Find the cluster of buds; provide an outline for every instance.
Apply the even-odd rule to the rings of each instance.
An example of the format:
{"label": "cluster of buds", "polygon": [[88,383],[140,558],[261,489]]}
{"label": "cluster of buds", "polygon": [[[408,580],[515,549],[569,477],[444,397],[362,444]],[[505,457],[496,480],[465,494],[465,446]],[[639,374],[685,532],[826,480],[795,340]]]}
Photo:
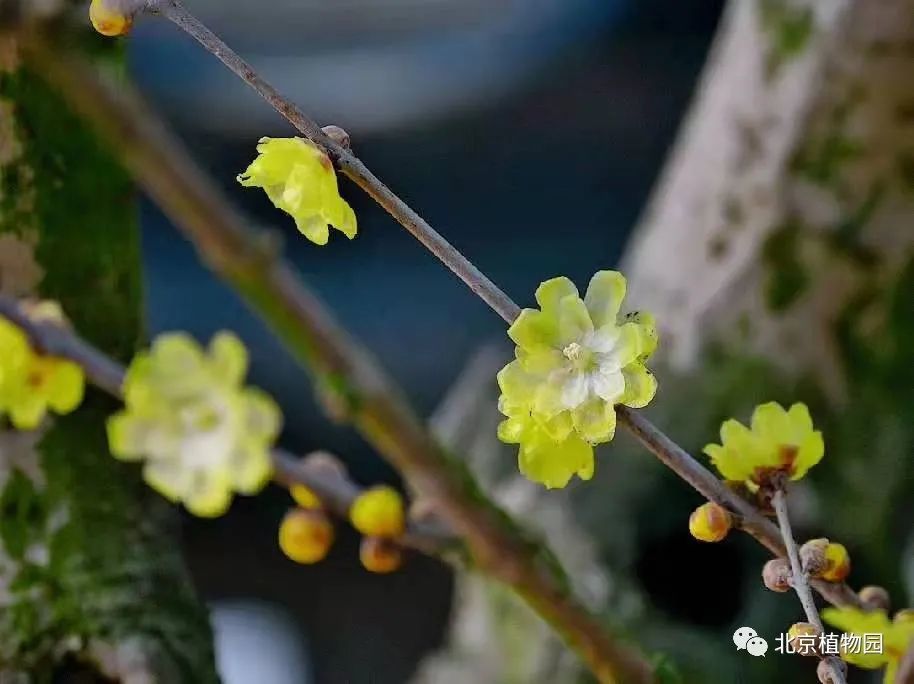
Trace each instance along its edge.
{"label": "cluster of buds", "polygon": [[390,573],[400,568],[403,561],[403,551],[397,541],[404,533],[406,523],[403,500],[399,493],[391,487],[381,485],[368,489],[357,497],[350,508],[349,517],[353,527],[363,535],[360,550],[360,559],[363,566],[369,571],[382,574]]}

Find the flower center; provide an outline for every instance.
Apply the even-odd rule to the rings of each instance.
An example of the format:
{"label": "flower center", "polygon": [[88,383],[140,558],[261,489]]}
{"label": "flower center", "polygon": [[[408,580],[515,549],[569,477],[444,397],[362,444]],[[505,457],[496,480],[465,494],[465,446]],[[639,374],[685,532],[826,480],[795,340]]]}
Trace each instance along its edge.
{"label": "flower center", "polygon": [[577,342],[572,342],[563,349],[563,354],[571,363],[574,370],[581,372],[587,372],[595,369],[597,365],[595,354],[591,350]]}

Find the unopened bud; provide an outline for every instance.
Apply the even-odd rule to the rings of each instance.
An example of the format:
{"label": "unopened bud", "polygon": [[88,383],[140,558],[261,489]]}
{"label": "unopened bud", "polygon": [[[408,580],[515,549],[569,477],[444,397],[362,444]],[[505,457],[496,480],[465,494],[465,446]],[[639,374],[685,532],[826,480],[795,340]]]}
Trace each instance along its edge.
{"label": "unopened bud", "polygon": [[868,610],[882,610],[887,612],[890,607],[890,596],[885,588],[878,586],[869,585],[864,587],[859,591],[858,596],[860,600]]}
{"label": "unopened bud", "polygon": [[362,539],[360,550],[360,561],[367,570],[374,573],[383,574],[394,572],[402,566],[403,560],[403,550],[394,542],[386,538],[366,536]]}
{"label": "unopened bud", "polygon": [[389,486],[377,486],[367,490],[358,496],[352,505],[349,516],[353,526],[361,533],[367,537],[384,537],[391,538],[400,536],[405,528],[405,517],[403,500],[398,492]]}
{"label": "unopened bud", "polygon": [[825,538],[819,538],[808,541],[802,545],[799,551],[800,560],[804,571],[813,577],[820,577],[823,572],[828,568],[828,562],[826,556],[826,551],[829,545],[829,540]]}
{"label": "unopened bud", "polygon": [[795,653],[806,656],[818,656],[818,646],[820,633],[813,624],[803,622],[799,622],[792,625],[788,631],[788,641]]}
{"label": "unopened bud", "polygon": [[893,622],[899,625],[914,625],[914,609],[904,609],[899,611],[894,615]]}
{"label": "unopened bud", "polygon": [[92,0],[89,10],[89,17],[92,24],[98,33],[109,37],[122,36],[128,34],[132,28],[133,18],[133,12],[127,7],[128,3],[123,0]]}
{"label": "unopened bud", "polygon": [[350,149],[351,143],[350,135],[341,127],[334,125],[323,126],[322,130],[325,135],[345,149]]}
{"label": "unopened bud", "polygon": [[849,574],[851,569],[851,560],[846,548],[842,544],[836,543],[829,543],[825,553],[827,563],[826,568],[819,578],[829,582],[843,582]]}
{"label": "unopened bud", "polygon": [[786,559],[780,558],[770,560],[764,565],[762,573],[763,581],[766,587],[770,590],[777,592],[786,592],[790,590],[792,573],[789,563]]}
{"label": "unopened bud", "polygon": [[689,519],[689,530],[692,536],[700,541],[711,542],[719,542],[725,538],[732,526],[732,518],[729,512],[721,506],[712,502],[707,502],[693,511]]}
{"label": "unopened bud", "polygon": [[301,467],[315,473],[322,473],[336,476],[341,479],[346,478],[348,474],[347,469],[343,462],[337,456],[325,451],[315,451],[305,456],[301,462]]}
{"label": "unopened bud", "polygon": [[835,678],[833,672],[833,668],[837,667],[841,673],[843,679],[846,679],[847,665],[841,660],[835,657],[822,659],[817,666],[817,676],[820,684],[839,684],[840,680]]}
{"label": "unopened bud", "polygon": [[292,509],[283,519],[279,529],[279,545],[285,555],[295,562],[306,564],[311,564],[324,560],[334,540],[334,527],[324,512],[316,510]]}

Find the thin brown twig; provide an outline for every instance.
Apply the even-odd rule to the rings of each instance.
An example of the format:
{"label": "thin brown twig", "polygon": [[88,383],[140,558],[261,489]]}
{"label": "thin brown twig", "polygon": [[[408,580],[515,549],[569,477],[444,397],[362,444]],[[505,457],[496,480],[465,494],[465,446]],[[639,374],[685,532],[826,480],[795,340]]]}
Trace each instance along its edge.
{"label": "thin brown twig", "polygon": [[[521,308],[382,182],[348,149],[326,135],[317,122],[308,116],[293,102],[281,94],[251,66],[177,0],[148,0],[148,10],[165,16],[190,35],[265,99],[269,104],[300,132],[327,152],[337,162],[338,168],[381,205],[396,220],[443,262],[510,325],[519,315]],[[783,557],[784,551],[777,528],[746,501],[733,492],[639,413],[621,405],[617,407],[618,420],[661,461],[708,499],[728,508],[736,514],[741,526],[774,554]],[[861,605],[857,596],[847,585],[813,581],[814,587],[834,605]]]}
{"label": "thin brown twig", "polygon": [[654,682],[653,668],[641,655],[609,634],[597,618],[571,595],[559,565],[545,546],[534,542],[481,492],[469,472],[437,443],[372,358],[352,340],[271,246],[245,226],[244,222],[184,152],[183,148],[126,85],[107,82],[76,56],[50,45],[38,34],[26,43],[26,55],[41,76],[58,89],[68,102],[110,140],[134,176],[197,248],[202,260],[230,284],[269,325],[302,364],[314,372],[321,388],[332,397],[336,408],[397,468],[419,497],[434,504],[436,510],[462,540],[478,568],[513,588],[582,658],[601,682]]}
{"label": "thin brown twig", "polygon": [[895,684],[914,684],[914,640],[909,645],[907,650],[900,663],[896,675]]}
{"label": "thin brown twig", "polygon": [[[772,500],[772,504],[778,523],[791,568],[791,583],[800,601],[808,622],[814,626],[820,636],[824,632],[824,627],[815,602],[809,583],[809,577],[801,562],[797,546],[792,531],[786,500],[785,489],[781,486],[775,490]],[[831,671],[832,684],[846,684],[846,680],[843,667],[837,657],[829,655],[824,658],[829,664]]]}
{"label": "thin brown twig", "polygon": [[[68,329],[52,323],[32,320],[14,298],[0,294],[0,316],[11,322],[25,332],[34,348],[44,354],[69,360],[80,366],[91,383],[113,397],[123,400],[124,367]],[[300,458],[283,449],[275,448],[271,453],[275,481],[286,488],[301,484],[312,490],[330,512],[345,520],[353,503],[363,489],[344,474],[307,466],[307,458]],[[459,549],[460,542],[451,532],[435,521],[409,521],[406,533],[399,541],[404,545],[426,553],[439,555]]]}

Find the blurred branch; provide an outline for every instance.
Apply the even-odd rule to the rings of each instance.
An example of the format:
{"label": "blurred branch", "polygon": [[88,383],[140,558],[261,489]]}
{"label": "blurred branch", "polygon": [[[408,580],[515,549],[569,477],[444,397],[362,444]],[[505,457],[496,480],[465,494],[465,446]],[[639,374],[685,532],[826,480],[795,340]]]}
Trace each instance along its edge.
{"label": "blurred branch", "polygon": [[914,641],[912,641],[909,646],[899,665],[896,675],[895,684],[914,684]]}
{"label": "blurred branch", "polygon": [[421,498],[434,503],[436,510],[465,542],[478,568],[511,587],[583,657],[600,681],[652,682],[654,678],[651,666],[641,656],[609,635],[595,617],[571,595],[559,563],[547,549],[531,540],[505,513],[482,494],[470,473],[435,441],[373,359],[355,344],[270,244],[247,228],[243,221],[187,155],[180,145],[131,90],[105,82],[82,61],[35,34],[30,41],[28,55],[36,70],[60,91],[113,144],[133,174],[197,248],[201,258],[233,287],[259,313],[300,362],[312,370],[335,415],[346,417],[397,468]]}
{"label": "blurred branch", "polygon": [[[772,503],[778,522],[791,568],[792,585],[801,603],[808,622],[815,627],[819,635],[824,634],[824,627],[819,614],[810,588],[808,575],[802,565],[791,527],[784,488],[780,486],[776,490],[773,496]],[[831,670],[831,678],[832,684],[846,684],[846,680],[842,666],[837,657],[833,656],[824,656]]]}
{"label": "blurred branch", "polygon": [[[123,400],[122,388],[125,368],[71,331],[49,322],[36,322],[29,318],[14,298],[0,294],[0,316],[15,324],[25,332],[36,349],[46,354],[71,360],[82,368],[90,382],[112,396]],[[298,484],[306,486],[314,492],[328,510],[343,519],[347,519],[352,504],[363,489],[343,474],[323,469],[307,467],[305,460],[281,449],[273,449],[271,453],[275,480],[286,488]],[[442,525],[429,521],[411,521],[401,541],[405,545],[429,554],[439,554],[459,549],[460,541]]]}

